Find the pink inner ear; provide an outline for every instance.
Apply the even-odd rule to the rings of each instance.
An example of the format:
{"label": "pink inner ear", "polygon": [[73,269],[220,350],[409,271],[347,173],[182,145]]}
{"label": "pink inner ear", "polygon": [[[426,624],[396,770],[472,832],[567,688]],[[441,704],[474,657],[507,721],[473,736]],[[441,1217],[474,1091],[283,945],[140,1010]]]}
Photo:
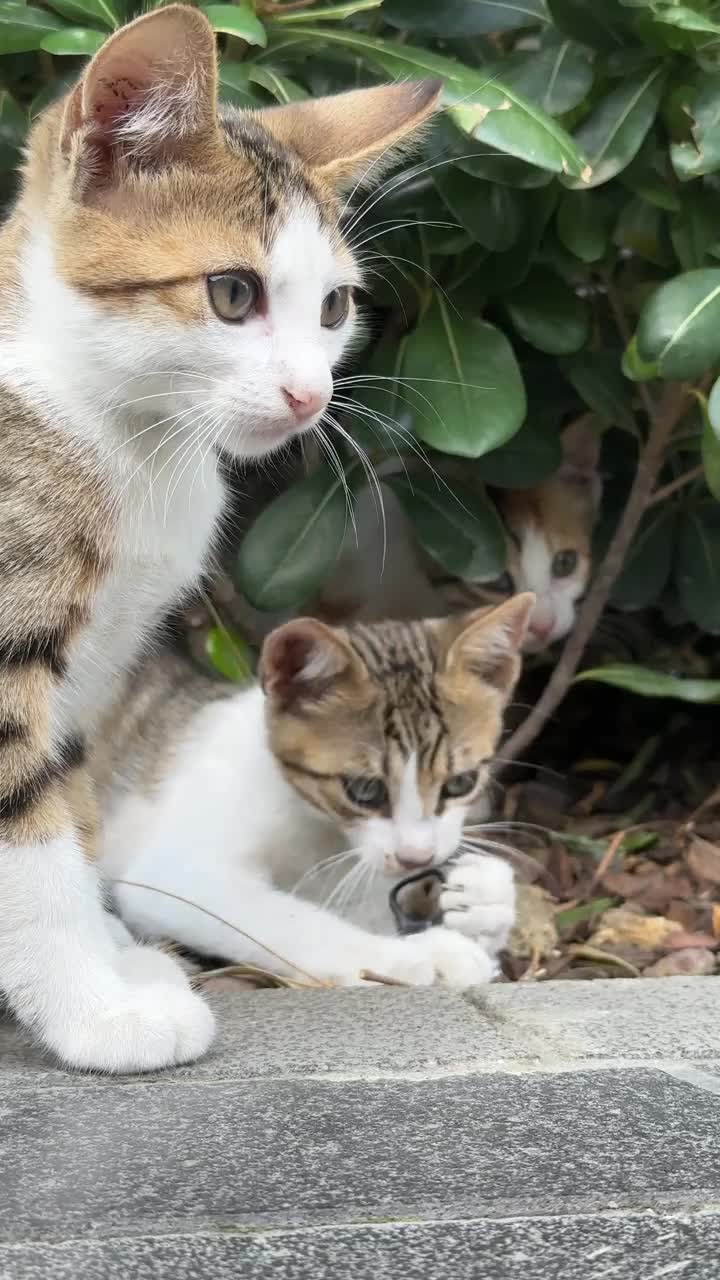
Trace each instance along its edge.
{"label": "pink inner ear", "polygon": [[285,634],[281,633],[268,641],[269,649],[265,658],[266,683],[268,688],[275,690],[288,687],[296,680],[306,666],[313,647],[313,638],[301,633],[291,632]]}
{"label": "pink inner ear", "polygon": [[113,130],[141,104],[146,95],[151,82],[151,69],[146,61],[138,58],[127,60],[124,65],[118,67],[112,76],[99,75],[89,88],[85,105],[86,115],[94,121],[105,131]]}

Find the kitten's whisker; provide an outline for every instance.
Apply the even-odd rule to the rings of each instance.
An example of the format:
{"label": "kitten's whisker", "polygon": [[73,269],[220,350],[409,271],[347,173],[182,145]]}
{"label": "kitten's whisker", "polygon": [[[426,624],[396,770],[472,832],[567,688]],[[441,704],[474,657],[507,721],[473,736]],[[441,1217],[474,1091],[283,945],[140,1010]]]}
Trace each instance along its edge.
{"label": "kitten's whisker", "polygon": [[[336,448],[323,429],[322,423],[318,423],[313,429],[313,433],[319,441],[320,446],[326,453],[330,461],[330,464],[337,474],[344,491],[346,506],[346,520],[349,518],[353,528],[356,544],[358,543],[358,532],[355,518],[354,505],[342,460]],[[330,416],[326,415],[327,420]]]}
{"label": "kitten's whisker", "polygon": [[387,529],[385,511],[381,485],[376,472],[368,456],[359,444],[332,415],[326,414],[327,420],[355,452],[360,462],[376,501],[376,510],[380,516],[383,534],[383,548],[382,563],[384,567],[386,553],[387,535]]}
{"label": "kitten's whisker", "polygon": [[289,891],[296,895],[304,884],[320,875],[327,874],[347,860],[357,857],[359,850],[353,849],[347,851],[334,854],[309,867]]}

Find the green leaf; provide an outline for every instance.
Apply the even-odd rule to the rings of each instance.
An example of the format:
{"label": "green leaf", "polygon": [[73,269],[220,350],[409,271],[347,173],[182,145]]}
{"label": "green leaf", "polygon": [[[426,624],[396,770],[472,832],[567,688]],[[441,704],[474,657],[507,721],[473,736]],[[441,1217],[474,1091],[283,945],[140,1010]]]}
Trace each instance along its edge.
{"label": "green leaf", "polygon": [[711,391],[708,401],[707,411],[709,420],[719,440],[720,438],[720,378],[715,383]]}
{"label": "green leaf", "polygon": [[547,21],[547,12],[544,0],[440,0],[385,0],[382,18],[394,27],[420,34],[438,36],[444,39],[504,32]]}
{"label": "green leaf", "polygon": [[[570,908],[566,908],[556,912],[554,918],[555,927],[558,931],[562,932],[594,918],[596,916],[603,913],[615,905],[619,899],[608,897],[599,897],[586,903]],[[566,841],[565,833],[559,832],[556,837],[560,841]]]}
{"label": "green leaf", "polygon": [[434,169],[433,176],[435,183],[446,205],[476,242],[493,251],[503,251],[511,247],[519,234],[522,206],[516,194],[509,188],[482,182],[451,164]]}
{"label": "green leaf", "polygon": [[515,328],[524,340],[540,350],[550,354],[560,355],[575,352],[584,345],[589,336],[590,318],[587,303],[581,298],[555,274],[542,268],[536,268],[519,288],[507,296],[504,301]]}
{"label": "green leaf", "polygon": [[102,33],[95,30],[69,27],[61,31],[53,32],[43,38],[40,46],[44,51],[57,55],[82,56],[92,56],[104,44],[107,37]]}
{"label": "green leaf", "polygon": [[609,240],[607,224],[596,198],[588,192],[566,192],[560,202],[557,215],[557,229],[560,239],[569,251],[584,262],[591,263],[599,260],[605,253]]}
{"label": "green leaf", "polygon": [[623,250],[628,250],[646,261],[662,267],[674,266],[674,259],[668,238],[664,211],[643,199],[636,197],[627,202],[623,208],[613,235],[613,242]]}
{"label": "green leaf", "polygon": [[704,269],[684,273],[658,288],[641,311],[637,333],[637,350],[641,360],[655,364],[660,376],[667,379],[686,379],[702,375],[720,356],[720,269]]}
{"label": "green leaf", "polygon": [[411,481],[395,475],[386,481],[398,497],[420,544],[427,553],[450,574],[478,581],[487,581],[497,577],[504,570],[506,559],[506,544],[504,528],[493,504],[482,494],[465,486],[453,484],[452,491],[439,485],[432,476],[421,475]]}
{"label": "green leaf", "polygon": [[63,28],[63,24],[59,18],[47,11],[15,3],[0,3],[0,54],[11,54],[34,50],[39,48],[44,37],[52,31]]}
{"label": "green leaf", "polygon": [[342,482],[334,471],[323,464],[310,475],[294,485],[268,505],[251,527],[240,546],[234,576],[240,590],[254,607],[267,611],[298,607],[322,585],[338,556],[345,532],[347,515],[345,494]]}
{"label": "green leaf", "polygon": [[623,355],[621,365],[622,371],[625,377],[635,382],[642,382],[651,380],[658,376],[658,367],[656,363],[643,361],[638,352],[637,338],[633,336]]}
{"label": "green leaf", "polygon": [[6,171],[15,167],[19,157],[19,151],[25,140],[28,127],[28,117],[7,90],[1,90],[0,95],[0,170]]}
{"label": "green leaf", "polygon": [[277,11],[273,14],[272,25],[280,28],[309,21],[342,21],[359,13],[378,8],[382,5],[383,0],[348,0],[348,2],[308,11],[303,10],[285,13]]}
{"label": "green leaf", "polygon": [[704,422],[701,449],[705,480],[710,491],[715,498],[720,501],[720,442],[709,419],[707,417]]}
{"label": "green leaf", "polygon": [[720,232],[720,202],[716,193],[706,189],[697,182],[683,191],[682,205],[679,213],[672,221],[670,234],[677,257],[684,270],[698,269],[705,265],[708,255],[717,243]]}
{"label": "green leaf", "polygon": [[535,487],[557,471],[562,461],[562,451],[558,427],[531,421],[524,424],[508,443],[483,455],[476,467],[477,473],[486,484],[501,488],[517,489]]}
{"label": "green leaf", "polygon": [[575,677],[574,683],[591,681],[603,683],[647,697],[672,698],[692,703],[720,703],[720,680],[682,678],[633,664],[613,664],[608,666],[585,670]]}
{"label": "green leaf", "polygon": [[89,21],[94,24],[98,23],[102,26],[111,30],[116,29],[124,19],[124,12],[120,10],[115,0],[48,0],[49,6],[74,24],[84,25]]}
{"label": "green leaf", "polygon": [[280,103],[306,100],[309,95],[306,89],[287,77],[280,74],[265,64],[257,64],[251,62],[243,64],[234,64],[244,67],[249,81],[260,86],[266,90]]}
{"label": "green leaf", "polygon": [[427,400],[425,411],[415,419],[415,432],[424,442],[446,453],[476,458],[501,445],[518,430],[525,416],[526,402],[522,377],[513,351],[507,339],[497,328],[477,318],[463,319],[451,312],[439,293],[428,312],[406,342],[402,372]]}
{"label": "green leaf", "polygon": [[622,610],[632,611],[644,608],[654,603],[660,596],[669,578],[672,567],[675,526],[675,511],[661,504],[645,513],[638,530],[626,554],[622,571],[613,586],[610,599],[613,605]]}
{"label": "green leaf", "polygon": [[703,630],[716,634],[720,632],[720,509],[713,501],[684,511],[676,547],[675,568],[675,579],[680,599],[692,621]]}
{"label": "green leaf", "polygon": [[627,37],[626,17],[616,0],[562,0],[548,0],[550,15],[561,32],[583,43],[605,52],[621,49]]}
{"label": "green leaf", "polygon": [[242,685],[249,683],[253,679],[254,665],[252,652],[243,637],[225,627],[216,626],[209,631],[206,641],[206,653],[213,667],[229,681]]}
{"label": "green leaf", "polygon": [[670,154],[673,167],[678,177],[683,181],[720,170],[720,72],[700,77],[697,85],[688,88],[682,103],[683,112],[690,121],[690,138],[686,141],[676,141],[671,144]]}
{"label": "green leaf", "polygon": [[265,47],[267,43],[267,34],[263,25],[251,10],[243,5],[225,4],[211,4],[200,6],[214,30],[240,38],[249,44]]}
{"label": "green leaf", "polygon": [[[624,169],[636,155],[654,120],[662,93],[664,73],[664,64],[657,64],[641,78],[632,78],[602,99],[575,135],[576,144],[587,157],[591,172],[583,182],[592,187],[606,183]],[[584,184],[567,178],[566,185],[576,187]]]}
{"label": "green leaf", "polygon": [[494,254],[483,264],[482,279],[483,285],[489,294],[504,295],[522,283],[529,271],[548,223],[557,203],[557,186],[553,186],[534,191],[527,191],[523,198],[523,215],[518,239],[508,251]]}
{"label": "green leaf", "polygon": [[249,109],[266,105],[264,98],[252,90],[248,73],[248,68],[245,64],[224,60],[219,63],[218,73],[219,95],[221,99],[243,108]]}
{"label": "green leaf", "polygon": [[492,66],[503,82],[527,99],[536,103],[551,116],[565,115],[581,103],[592,85],[593,77],[592,54],[588,49],[551,31],[538,50],[527,53],[510,54]]}
{"label": "green leaf", "polygon": [[653,19],[656,24],[673,26],[684,30],[716,34],[720,34],[720,25],[698,11],[687,6],[674,4],[672,8],[655,9],[653,13]]}
{"label": "green leaf", "polygon": [[563,371],[585,404],[608,425],[615,425],[633,434],[637,435],[637,426],[632,406],[632,395],[626,379],[622,375],[619,357],[608,352],[596,352],[586,351],[562,363]]}
{"label": "green leaf", "polygon": [[329,43],[352,55],[374,64],[392,78],[437,76],[445,81],[445,102],[449,115],[466,135],[549,171],[579,176],[585,171],[585,162],[567,132],[533,103],[527,102],[502,83],[455,61],[430,51],[379,39],[348,30],[338,31],[322,27],[298,26],[297,31],[316,48]]}

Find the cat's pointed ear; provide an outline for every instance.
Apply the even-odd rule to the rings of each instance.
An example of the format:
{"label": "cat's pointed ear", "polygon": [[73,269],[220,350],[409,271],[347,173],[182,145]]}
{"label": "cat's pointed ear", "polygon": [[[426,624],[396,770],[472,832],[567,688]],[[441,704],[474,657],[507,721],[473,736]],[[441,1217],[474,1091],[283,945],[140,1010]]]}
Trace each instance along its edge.
{"label": "cat's pointed ear", "polygon": [[425,80],[354,90],[332,96],[266,109],[261,112],[262,123],[284,145],[295,151],[308,166],[339,189],[376,182],[388,166],[394,163],[438,105],[443,83],[439,80]]}
{"label": "cat's pointed ear", "polygon": [[494,608],[476,611],[448,626],[455,626],[455,633],[447,650],[445,660],[445,674],[452,679],[473,676],[492,686],[505,696],[509,695],[518,678],[521,666],[520,651],[536,599],[532,592],[524,592],[513,597]]}
{"label": "cat's pointed ear", "polygon": [[128,161],[156,166],[200,141],[212,137],[216,130],[216,57],[214,36],[208,20],[196,9],[174,4],[145,15],[115,33],[97,53],[68,99],[61,128],[62,152],[79,164],[88,183],[107,184],[115,170]]}
{"label": "cat's pointed ear", "polygon": [[599,471],[600,451],[600,434],[593,424],[591,415],[586,415],[565,428],[561,435],[563,458],[559,475],[566,481],[586,491],[595,510],[599,506],[602,490],[602,483]]}
{"label": "cat's pointed ear", "polygon": [[314,619],[300,618],[283,625],[272,632],[264,642],[259,667],[260,683],[266,695],[277,703],[286,706],[297,701],[313,701],[320,698],[341,682],[362,678],[365,673],[364,665],[341,631],[333,629]]}

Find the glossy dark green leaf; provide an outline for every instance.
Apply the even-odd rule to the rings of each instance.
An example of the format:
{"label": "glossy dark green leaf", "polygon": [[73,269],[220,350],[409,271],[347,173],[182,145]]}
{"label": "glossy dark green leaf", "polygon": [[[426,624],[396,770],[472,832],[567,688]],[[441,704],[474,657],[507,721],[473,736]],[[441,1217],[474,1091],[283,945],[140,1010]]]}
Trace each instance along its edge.
{"label": "glossy dark green leaf", "polygon": [[201,7],[214,30],[236,37],[252,45],[264,47],[267,43],[267,34],[264,26],[249,7],[243,4],[210,4]]}
{"label": "glossy dark green leaf", "polygon": [[614,425],[633,434],[637,434],[637,426],[632,406],[632,388],[622,373],[619,355],[603,352],[585,351],[563,362],[562,369],[585,404],[607,425]]}
{"label": "glossy dark green leaf", "polygon": [[84,28],[68,27],[61,31],[53,32],[44,37],[40,46],[44,51],[60,56],[79,56],[90,57],[105,43],[106,35],[100,31]]}
{"label": "glossy dark green leaf", "polygon": [[711,391],[708,401],[708,407],[707,412],[708,418],[717,436],[720,440],[720,378],[715,383]]}
{"label": "glossy dark green leaf", "polygon": [[641,312],[637,333],[637,351],[642,361],[655,363],[661,376],[670,379],[693,378],[705,372],[720,356],[720,269],[706,269],[684,273],[661,286],[651,297]]}
{"label": "glossy dark green leaf", "polygon": [[525,416],[526,404],[522,377],[512,348],[506,337],[494,326],[476,318],[463,319],[451,311],[438,294],[430,309],[406,343],[402,372],[428,401],[425,412],[415,420],[415,432],[424,442],[446,453],[476,458],[505,442],[519,429]]}
{"label": "glossy dark green leaf", "polygon": [[28,127],[28,117],[8,91],[3,89],[0,93],[0,167],[3,171],[16,165],[19,158],[19,151],[25,141]]}
{"label": "glossy dark green leaf", "polygon": [[623,355],[621,365],[624,376],[634,382],[643,382],[651,380],[658,376],[658,368],[657,363],[643,360],[639,355],[637,337],[633,336]]}
{"label": "glossy dark green leaf", "polygon": [[676,699],[692,703],[720,703],[720,681],[677,677],[670,674],[631,664],[614,664],[586,670],[575,677],[574,683],[593,681],[602,683],[647,697]]}
{"label": "glossy dark green leaf", "polygon": [[659,503],[656,508],[649,510],[645,515],[626,555],[623,570],[613,586],[610,599],[615,607],[628,611],[645,608],[658,600],[669,578],[672,569],[675,526],[675,511]]}
{"label": "glossy dark green leaf", "polygon": [[683,514],[675,554],[675,580],[680,599],[692,621],[704,630],[716,634],[720,633],[720,506],[710,502],[687,509]]}
{"label": "glossy dark green leaf", "polygon": [[556,425],[550,425],[530,420],[503,446],[483,455],[477,462],[476,471],[486,484],[501,488],[529,488],[539,484],[557,471],[562,461],[562,451],[559,431]]}
{"label": "glossy dark green leaf", "polygon": [[540,350],[550,354],[563,355],[578,351],[589,337],[590,317],[588,303],[553,273],[537,267],[518,289],[507,295],[504,301],[514,326],[523,339]]}
{"label": "glossy dark green leaf", "polygon": [[687,271],[701,268],[706,265],[708,257],[720,238],[720,196],[716,193],[706,189],[699,182],[683,189],[682,206],[677,216],[672,219],[670,231],[672,243],[682,268]]}
{"label": "glossy dark green leaf", "polygon": [[527,26],[547,22],[547,11],[544,0],[385,0],[382,11],[383,19],[393,26],[417,34],[438,36],[444,39],[508,31]]}
{"label": "glossy dark green leaf", "polygon": [[658,266],[669,268],[674,265],[674,256],[671,242],[668,233],[666,216],[663,210],[639,197],[634,197],[627,202],[622,211],[613,235],[613,243],[623,250]]}
{"label": "glossy dark green leaf", "polygon": [[322,585],[338,556],[346,529],[347,511],[343,485],[335,472],[324,465],[282,494],[266,507],[243,539],[237,556],[234,578],[241,592],[257,609],[272,610],[298,607]]}
{"label": "glossy dark green leaf", "polygon": [[720,73],[703,75],[696,85],[688,87],[681,104],[685,117],[690,123],[690,136],[686,141],[680,140],[672,143],[670,149],[671,160],[677,176],[683,181],[720,170]]}
{"label": "glossy dark green leaf", "polygon": [[481,493],[466,486],[452,485],[452,491],[438,484],[432,476],[419,475],[411,481],[395,475],[388,482],[400,501],[420,544],[427,553],[450,574],[481,581],[496,578],[504,569],[506,558],[506,545],[504,528],[493,504]]}
{"label": "glossy dark green leaf", "polygon": [[563,38],[553,31],[543,41],[539,49],[530,52],[512,54],[496,62],[492,68],[506,84],[527,99],[536,103],[551,116],[565,115],[580,104],[591,87],[593,79],[592,52],[581,44]]}
{"label": "glossy dark green leaf", "polygon": [[519,237],[507,252],[493,254],[483,266],[482,279],[488,295],[505,295],[523,282],[527,276],[548,222],[556,206],[558,196],[556,184],[551,187],[526,192],[523,197],[523,214]]}
{"label": "glossy dark green leaf", "polygon": [[99,25],[110,30],[117,28],[123,22],[125,15],[117,0],[48,0],[49,7],[60,14],[74,25],[84,26],[89,22],[93,25]]}
{"label": "glossy dark green leaf", "polygon": [[215,626],[209,631],[206,641],[206,654],[213,668],[228,680],[239,685],[247,684],[252,680],[255,666],[252,653],[247,643],[240,634],[225,627]]}
{"label": "glossy dark green leaf", "polygon": [[452,165],[438,167],[434,172],[433,176],[438,189],[448,208],[475,241],[490,250],[502,251],[511,247],[519,234],[522,206],[519,198],[510,188],[483,182]]}
{"label": "glossy dark green leaf", "polygon": [[43,38],[54,30],[60,30],[64,25],[60,18],[45,10],[14,3],[0,3],[0,54],[15,54],[40,48]]}
{"label": "glossy dark green leaf", "polygon": [[379,8],[384,0],[346,0],[348,2],[314,8],[308,12],[302,10],[292,10],[284,13],[277,11],[273,14],[272,23],[279,28],[287,28],[297,24],[312,21],[340,22],[357,14]]}
{"label": "glossy dark green leaf", "polygon": [[623,83],[601,100],[574,136],[579,149],[587,158],[591,171],[582,181],[570,178],[566,179],[566,185],[575,187],[600,185],[609,181],[624,169],[636,155],[654,120],[661,97],[665,72],[664,65],[655,63],[646,74]]}
{"label": "glossy dark green leaf", "polygon": [[258,64],[251,62],[240,64],[234,64],[245,68],[249,82],[262,87],[279,103],[286,103],[305,100],[309,96],[307,91],[293,80],[279,73],[266,64]]}
{"label": "glossy dark green leaf", "polygon": [[715,498],[720,501],[720,441],[709,419],[705,419],[703,429],[701,451],[705,480],[710,491]]}
{"label": "glossy dark green leaf", "polygon": [[671,26],[687,31],[720,35],[720,24],[707,15],[700,12],[695,8],[683,5],[673,4],[672,7],[654,9],[653,16],[655,24]]}
{"label": "glossy dark green leaf", "polygon": [[445,84],[444,98],[448,113],[460,130],[468,136],[549,171],[581,176],[587,167],[577,147],[564,129],[534,104],[526,101],[502,83],[458,62],[428,50],[383,40],[348,30],[336,30],[329,25],[325,28],[308,25],[296,28],[315,49],[324,43],[335,44],[344,51],[377,66],[390,77],[441,77]]}
{"label": "glossy dark green leaf", "polygon": [[221,99],[242,108],[251,109],[267,105],[262,94],[257,93],[249,78],[247,66],[243,63],[234,62],[224,59],[218,66],[218,91]]}
{"label": "glossy dark green leaf", "polygon": [[573,0],[548,0],[550,15],[560,31],[571,38],[605,52],[611,52],[622,48],[628,34],[628,19],[617,0]]}
{"label": "glossy dark green leaf", "polygon": [[602,209],[597,200],[590,192],[565,192],[559,204],[556,224],[559,237],[569,251],[586,263],[598,261],[604,255],[609,239],[607,222]]}

